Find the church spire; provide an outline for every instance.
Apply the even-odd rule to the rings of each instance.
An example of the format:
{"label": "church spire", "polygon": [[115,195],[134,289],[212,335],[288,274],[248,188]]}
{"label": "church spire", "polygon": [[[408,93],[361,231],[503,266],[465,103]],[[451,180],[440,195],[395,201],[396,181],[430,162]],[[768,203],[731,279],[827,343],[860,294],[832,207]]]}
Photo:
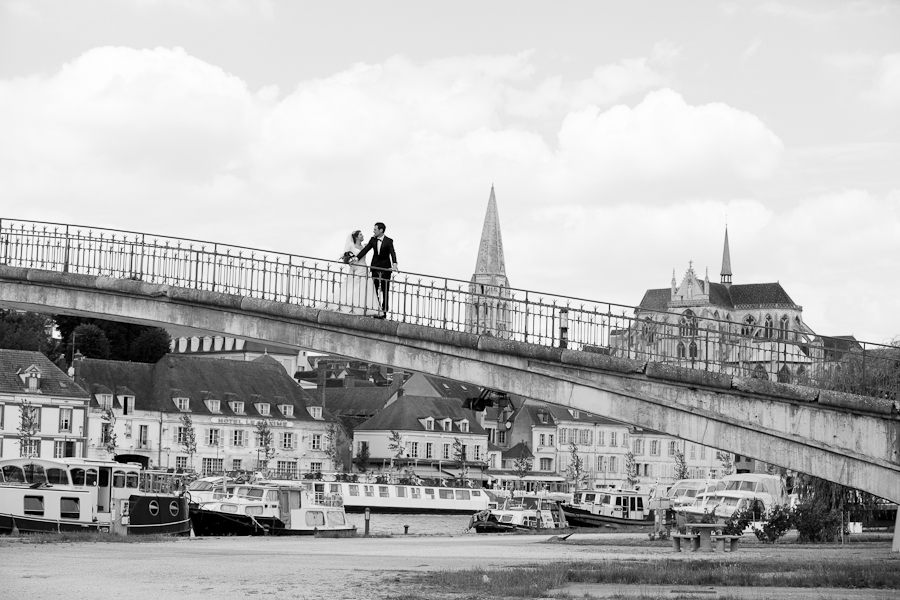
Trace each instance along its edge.
{"label": "church spire", "polygon": [[727,227],[726,225],[722,265],[720,277],[721,277],[720,282],[729,287],[732,283],[732,271],[730,257],[729,240]]}
{"label": "church spire", "polygon": [[474,277],[485,276],[498,276],[506,279],[503,245],[496,199],[493,185],[492,185],[483,227]]}

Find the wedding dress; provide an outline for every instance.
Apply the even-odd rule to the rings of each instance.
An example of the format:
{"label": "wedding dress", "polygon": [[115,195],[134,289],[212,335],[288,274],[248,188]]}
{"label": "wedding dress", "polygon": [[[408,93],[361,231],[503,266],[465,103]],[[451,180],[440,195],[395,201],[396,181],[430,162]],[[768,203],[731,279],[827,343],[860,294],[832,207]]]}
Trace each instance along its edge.
{"label": "wedding dress", "polygon": [[[343,274],[339,275],[333,289],[327,309],[357,315],[382,315],[381,306],[366,258],[362,259],[349,263],[343,268]],[[344,249],[345,255],[348,251],[354,258],[361,248],[348,236]]]}

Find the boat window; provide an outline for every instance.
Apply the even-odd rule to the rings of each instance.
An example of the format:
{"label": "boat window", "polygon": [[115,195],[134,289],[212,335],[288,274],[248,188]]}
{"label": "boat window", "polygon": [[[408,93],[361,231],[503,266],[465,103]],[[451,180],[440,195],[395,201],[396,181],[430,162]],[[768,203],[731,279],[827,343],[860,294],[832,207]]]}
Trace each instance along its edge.
{"label": "boat window", "polygon": [[726,487],[726,490],[731,491],[738,491],[740,488],[741,481],[729,481]]}
{"label": "boat window", "polygon": [[364,493],[366,497],[373,497],[374,495],[374,490],[373,486],[369,485],[365,485],[364,488]]}
{"label": "boat window", "polygon": [[247,506],[245,509],[245,513],[248,515],[255,516],[263,514],[263,506],[256,506]]}
{"label": "boat window", "polygon": [[379,486],[379,496],[382,497],[389,497],[389,490],[387,486]]}
{"label": "boat window", "polygon": [[110,471],[109,469],[100,469],[99,474],[99,487],[109,487],[110,483],[109,481]]}
{"label": "boat window", "polygon": [[47,483],[51,484],[62,485],[68,485],[68,475],[64,469],[55,468],[51,468],[46,470],[47,476]]}
{"label": "boat window", "polygon": [[224,498],[228,496],[227,491],[223,489],[215,489],[213,492],[213,499],[220,499]]}
{"label": "boat window", "polygon": [[211,482],[198,480],[191,483],[188,488],[189,491],[209,491],[213,489],[213,486]]}
{"label": "boat window", "polygon": [[439,497],[442,499],[453,499],[453,490],[449,489],[440,489],[439,492]]}
{"label": "boat window", "polygon": [[220,506],[220,510],[221,512],[230,513],[236,513],[238,509],[237,505],[231,504],[221,504]]}
{"label": "boat window", "polygon": [[337,494],[341,493],[341,488],[340,484],[330,484],[330,493],[334,494],[337,493]]}
{"label": "boat window", "polygon": [[3,468],[4,479],[8,482],[13,483],[26,483],[24,472],[18,466],[10,465],[5,465]]}
{"label": "boat window", "polygon": [[138,482],[139,478],[137,472],[128,472],[126,475],[126,487],[134,489],[138,487]]}
{"label": "boat window", "polygon": [[96,469],[87,469],[85,472],[85,485],[90,486],[97,486],[98,477],[98,473]]}
{"label": "boat window", "polygon": [[414,499],[420,499],[421,497],[421,490],[418,488],[411,488],[411,497]]}
{"label": "boat window", "polygon": [[276,490],[269,490],[266,495],[266,499],[269,501],[278,501],[278,491]]}
{"label": "boat window", "polygon": [[598,498],[597,503],[602,504],[610,504],[611,500],[611,496],[607,494],[603,494],[605,495],[602,495]]}
{"label": "boat window", "polygon": [[472,490],[474,491],[471,491],[471,496],[474,497],[479,497],[481,496],[481,492],[476,490]]}
{"label": "boat window", "polygon": [[425,494],[430,496],[434,497],[434,489],[430,488],[425,488],[424,491]]}
{"label": "boat window", "polygon": [[264,490],[261,488],[251,488],[247,494],[246,494],[248,498],[262,499],[264,495]]}
{"label": "boat window", "polygon": [[637,500],[637,510],[639,511],[643,511],[643,498],[641,497],[637,497],[636,502]]}
{"label": "boat window", "polygon": [[685,491],[685,496],[693,498],[697,496],[698,490],[696,489],[689,489]]}
{"label": "boat window", "polygon": [[615,499],[615,506],[621,506],[622,504],[622,498],[619,496],[618,495]]}
{"label": "boat window", "polygon": [[42,516],[44,513],[44,501],[43,496],[26,496],[24,498],[24,514],[29,515],[37,515]]}
{"label": "boat window", "polygon": [[47,482],[46,474],[43,466],[34,463],[31,463],[23,465],[26,481],[28,483],[35,484]]}
{"label": "boat window", "polygon": [[726,483],[722,481],[719,481],[716,485],[715,491],[721,491],[725,489],[726,487]]}
{"label": "boat window", "polygon": [[358,485],[349,485],[349,492],[350,496],[359,496],[359,489]]}
{"label": "boat window", "polygon": [[771,495],[765,483],[761,482],[760,481],[757,485],[756,492],[759,493],[764,493],[769,494]]}
{"label": "boat window", "polygon": [[456,499],[459,500],[470,500],[470,494],[468,490],[457,490],[455,491]]}
{"label": "boat window", "polygon": [[582,494],[580,493],[575,493],[573,496],[573,504],[578,504],[582,503]]}
{"label": "boat window", "polygon": [[346,522],[344,513],[339,511],[329,511],[327,514],[329,525],[334,526],[345,526]]}
{"label": "boat window", "polygon": [[734,506],[736,507],[738,503],[739,498],[724,498],[720,504],[726,506]]}
{"label": "boat window", "polygon": [[115,470],[113,473],[113,487],[118,488],[125,488],[125,472],[120,470]]}
{"label": "boat window", "polygon": [[308,511],[306,514],[306,525],[314,527],[317,526],[324,526],[325,522],[324,513],[321,511]]}
{"label": "boat window", "polygon": [[742,491],[753,492],[755,487],[755,482],[749,481],[743,481],[741,482],[740,491]]}
{"label": "boat window", "polygon": [[62,497],[60,501],[60,516],[64,519],[78,519],[80,516],[80,498]]}
{"label": "boat window", "polygon": [[406,488],[402,486],[398,486],[396,489],[398,498],[403,498],[407,497],[407,492]]}
{"label": "boat window", "polygon": [[79,486],[83,486],[85,483],[85,470],[80,468],[74,468],[70,470],[70,475],[73,485]]}

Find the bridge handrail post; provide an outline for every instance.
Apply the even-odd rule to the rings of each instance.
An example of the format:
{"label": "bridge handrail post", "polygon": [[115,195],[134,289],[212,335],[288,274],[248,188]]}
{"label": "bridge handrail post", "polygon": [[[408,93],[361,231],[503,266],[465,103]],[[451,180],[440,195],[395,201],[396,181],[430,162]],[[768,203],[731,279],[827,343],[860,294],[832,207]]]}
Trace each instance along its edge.
{"label": "bridge handrail post", "polygon": [[217,279],[216,276],[217,272],[218,250],[218,244],[214,243],[213,248],[212,264],[211,275],[212,279],[211,283],[212,289],[211,291],[216,291],[216,283]]}
{"label": "bridge handrail post", "polygon": [[65,236],[66,242],[64,255],[63,272],[66,273],[69,271],[69,254],[70,244],[69,229],[69,225],[66,225],[65,230]]}
{"label": "bridge handrail post", "polygon": [[526,289],[524,302],[525,306],[524,315],[524,342],[528,343],[529,332],[528,328],[529,322],[529,293]]}

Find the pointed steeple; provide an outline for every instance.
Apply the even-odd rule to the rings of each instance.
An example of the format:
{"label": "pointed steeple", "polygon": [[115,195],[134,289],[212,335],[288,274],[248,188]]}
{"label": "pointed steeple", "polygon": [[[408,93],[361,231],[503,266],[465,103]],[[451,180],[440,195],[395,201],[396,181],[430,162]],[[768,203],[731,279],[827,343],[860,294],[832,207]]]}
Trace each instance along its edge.
{"label": "pointed steeple", "polygon": [[721,278],[720,283],[730,287],[732,283],[732,271],[730,257],[729,240],[727,226],[726,226],[722,266],[720,276]]}
{"label": "pointed steeple", "polygon": [[505,279],[505,263],[498,209],[493,185],[492,185],[483,227],[474,276],[499,276]]}

